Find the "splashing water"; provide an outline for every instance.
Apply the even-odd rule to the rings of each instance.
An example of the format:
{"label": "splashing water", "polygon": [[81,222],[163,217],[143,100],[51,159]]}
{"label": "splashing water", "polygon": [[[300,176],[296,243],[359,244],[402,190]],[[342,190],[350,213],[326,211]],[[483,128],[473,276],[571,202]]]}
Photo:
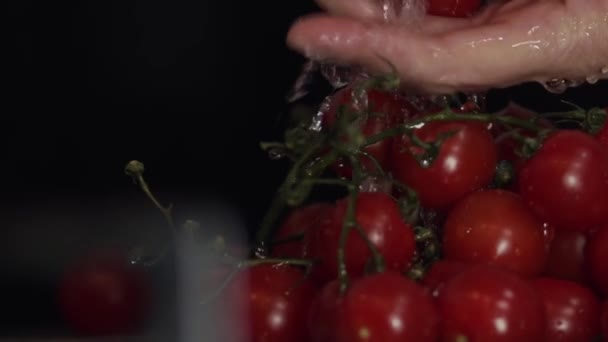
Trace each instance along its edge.
{"label": "splashing water", "polygon": [[560,79],[552,79],[543,83],[541,83],[547,91],[557,94],[561,94],[565,92],[569,88],[577,87],[585,83],[589,79],[576,80]]}
{"label": "splashing water", "polygon": [[287,102],[290,103],[294,102],[302,98],[308,94],[308,88],[313,81],[315,72],[317,71],[319,67],[318,62],[311,60],[309,60],[303,65],[302,70],[293,85],[290,93],[287,98]]}
{"label": "splashing water", "polygon": [[322,102],[320,106],[318,111],[313,115],[309,129],[313,131],[319,132],[322,130],[323,126],[323,121],[324,113],[326,113],[330,109],[332,97],[331,96],[327,96]]}
{"label": "splashing water", "polygon": [[339,66],[331,64],[322,64],[320,68],[321,73],[326,80],[331,84],[334,89],[337,89],[343,87],[352,82],[365,76],[365,75],[359,68]]}

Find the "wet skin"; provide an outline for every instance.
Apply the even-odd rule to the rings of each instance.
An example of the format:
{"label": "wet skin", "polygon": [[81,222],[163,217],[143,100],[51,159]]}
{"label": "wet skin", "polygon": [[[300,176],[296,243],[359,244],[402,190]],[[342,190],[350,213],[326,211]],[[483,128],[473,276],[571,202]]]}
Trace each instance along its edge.
{"label": "wet skin", "polygon": [[586,81],[592,83],[608,77],[608,39],[603,33],[608,31],[608,0],[516,0],[493,3],[471,18],[446,18],[422,15],[412,20],[415,14],[404,12],[387,17],[381,2],[373,0],[317,0],[326,13],[301,18],[294,23],[287,36],[288,45],[309,58],[344,65],[358,65],[372,72],[386,72],[390,70],[386,58],[397,68],[404,88],[431,93],[447,93],[455,91],[473,91],[507,87],[531,81],[548,84],[548,90],[558,92],[566,88]]}

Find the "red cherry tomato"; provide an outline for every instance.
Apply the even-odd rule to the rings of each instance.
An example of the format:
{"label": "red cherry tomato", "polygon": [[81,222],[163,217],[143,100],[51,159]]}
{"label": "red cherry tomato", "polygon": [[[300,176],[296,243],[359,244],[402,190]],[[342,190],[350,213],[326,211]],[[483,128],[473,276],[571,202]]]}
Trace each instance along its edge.
{"label": "red cherry tomato", "polygon": [[605,301],[603,305],[603,310],[601,320],[602,334],[604,338],[604,342],[608,340],[608,301]]}
{"label": "red cherry tomato", "polygon": [[578,282],[585,284],[588,280],[585,269],[585,259],[584,252],[587,241],[586,235],[582,233],[574,231],[557,231],[551,244],[550,250],[544,274],[550,277]]}
{"label": "red cherry tomato", "polygon": [[[367,110],[371,113],[361,125],[361,129],[364,136],[370,137],[379,133],[401,122],[417,113],[416,109],[403,97],[399,93],[381,91],[372,89],[366,91],[368,104]],[[354,110],[353,103],[353,90],[349,85],[333,94],[330,102],[326,109],[322,114],[323,125],[326,129],[335,125],[337,118],[338,110],[342,105],[349,110]],[[393,140],[389,138],[378,142],[365,148],[364,151],[368,153],[379,162],[381,166],[385,167],[390,151],[390,146]],[[350,178],[352,173],[350,165],[348,161],[340,160],[333,168],[339,176]],[[365,170],[374,171],[376,166],[370,158],[362,156],[360,160]]]}
{"label": "red cherry tomato", "polygon": [[534,342],[543,341],[545,322],[545,317],[543,305],[534,288],[529,282],[510,272],[484,265],[475,265],[452,278],[443,287],[437,300],[443,322],[442,341],[493,342],[511,341],[526,342]]}
{"label": "red cherry tomato", "polygon": [[[413,257],[415,249],[415,240],[412,227],[403,221],[396,203],[389,195],[382,193],[363,193],[359,194],[356,203],[355,218],[361,228],[383,256],[387,269],[401,272],[407,270]],[[347,211],[348,199],[338,201],[328,220],[311,237],[310,246],[311,258],[319,261],[313,273],[318,280],[325,282],[335,279],[337,275],[337,252],[344,219]],[[363,275],[372,255],[365,241],[357,231],[353,228],[348,236],[345,248],[345,258],[347,270],[350,276],[358,277]]]}
{"label": "red cherry tomato", "polygon": [[87,257],[68,268],[64,274],[59,285],[58,298],[61,311],[64,319],[70,328],[78,334],[99,336],[137,333],[144,323],[150,309],[151,289],[144,274],[140,269],[128,265],[126,256],[119,252],[109,251],[103,251]]}
{"label": "red cherry tomato", "polygon": [[315,229],[319,227],[322,220],[326,217],[326,213],[331,209],[331,205],[327,203],[315,203],[310,205],[295,209],[288,214],[274,237],[275,240],[287,239],[299,234],[303,236],[301,239],[292,241],[279,243],[273,246],[271,255],[275,257],[290,258],[302,258],[306,255],[304,234],[308,234],[311,229]]}
{"label": "red cherry tomato", "polygon": [[592,291],[580,285],[570,281],[547,278],[540,278],[532,281],[539,294],[544,304],[546,316],[545,341],[558,341],[569,342],[590,341],[600,334],[600,323],[601,305],[599,299],[594,295]]}
{"label": "red cherry tomato", "polygon": [[310,342],[333,342],[335,338],[336,327],[342,314],[343,309],[342,305],[344,297],[339,294],[339,283],[336,279],[325,285],[316,295],[311,305],[308,320],[308,328],[310,332],[311,338]]}
{"label": "red cherry tomato", "polygon": [[458,203],[448,215],[444,226],[443,245],[443,254],[447,259],[490,264],[507,269],[525,276],[533,276],[541,273],[544,268],[548,252],[544,232],[544,226],[523,203],[518,195],[508,191],[495,189],[475,192],[466,197]]}
{"label": "red cherry tomato", "polygon": [[434,142],[444,134],[455,132],[453,136],[447,138],[443,141],[436,159],[427,167],[423,167],[413,155],[421,152],[421,148],[417,146],[405,135],[395,141],[391,156],[391,167],[395,178],[409,186],[417,193],[423,207],[431,209],[444,210],[469,193],[487,185],[492,181],[495,171],[497,160],[497,153],[492,137],[484,125],[476,122],[441,122],[435,121],[426,124],[422,127],[414,130],[414,134],[424,142]]}
{"label": "red cherry tomato", "polygon": [[311,301],[314,295],[314,287],[309,281],[305,281],[305,274],[301,269],[287,265],[262,264],[245,269],[239,273],[222,293],[219,299],[225,311],[220,334],[222,341],[280,342],[287,341],[308,341],[306,322]]}
{"label": "red cherry tomato", "polygon": [[372,342],[413,341],[422,342],[437,341],[439,326],[439,316],[431,295],[422,287],[411,280],[395,272],[385,272],[364,277],[354,282],[344,298],[342,316],[338,325],[336,341],[345,342],[367,341]]}
{"label": "red cherry tomato", "polygon": [[583,132],[575,130],[561,130],[550,135],[532,158],[527,161],[520,171],[518,184],[519,192],[528,206],[544,221],[553,225],[558,229],[587,231],[595,226],[608,222],[608,195],[608,154],[603,146],[593,137]]}
{"label": "red cherry tomato", "polygon": [[431,15],[447,17],[467,17],[471,16],[476,13],[481,6],[481,0],[427,0],[427,13]]}
{"label": "red cherry tomato", "polygon": [[473,264],[454,260],[442,259],[444,260],[439,260],[432,264],[430,268],[429,268],[421,281],[422,284],[432,292],[434,296],[437,296],[441,288],[449,279],[462,272]]}
{"label": "red cherry tomato", "polygon": [[594,285],[604,296],[608,296],[608,225],[605,225],[591,235],[588,239],[585,252],[586,268]]}

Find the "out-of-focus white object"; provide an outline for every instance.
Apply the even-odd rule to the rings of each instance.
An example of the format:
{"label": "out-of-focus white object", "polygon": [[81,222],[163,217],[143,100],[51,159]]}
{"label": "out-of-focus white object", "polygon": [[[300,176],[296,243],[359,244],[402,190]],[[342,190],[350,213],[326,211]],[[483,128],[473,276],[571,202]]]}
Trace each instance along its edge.
{"label": "out-of-focus white object", "polygon": [[[235,317],[235,309],[214,301],[204,303],[205,297],[203,290],[205,284],[218,280],[211,278],[214,272],[208,272],[218,265],[212,254],[213,250],[195,239],[187,229],[178,234],[177,238],[176,259],[178,322],[177,337],[179,342],[221,341],[219,328],[223,326],[222,321],[229,319],[233,328],[243,329],[243,324],[237,323],[243,317]],[[196,229],[196,224],[200,225],[200,229],[224,232],[230,237],[231,243],[245,244],[246,240],[244,227],[236,210],[226,205],[220,204],[211,204],[203,208],[201,213],[197,215],[197,222],[187,222]],[[246,294],[248,290],[244,287],[240,293]]]}

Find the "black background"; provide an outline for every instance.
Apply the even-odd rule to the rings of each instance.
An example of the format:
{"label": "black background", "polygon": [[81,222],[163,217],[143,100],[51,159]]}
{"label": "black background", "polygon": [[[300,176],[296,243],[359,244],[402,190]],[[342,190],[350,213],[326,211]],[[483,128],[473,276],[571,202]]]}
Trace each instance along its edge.
{"label": "black background", "polygon": [[[248,228],[255,227],[284,171],[283,165],[269,160],[258,146],[259,141],[279,138],[282,130],[276,118],[286,112],[285,96],[304,59],[286,48],[285,35],[291,22],[301,15],[317,9],[310,0],[253,2],[126,0],[53,2],[28,0],[7,1],[11,18],[8,45],[2,49],[11,62],[3,64],[5,73],[0,127],[1,275],[0,309],[2,334],[25,334],[41,331],[61,331],[62,325],[53,302],[53,291],[62,268],[81,252],[101,244],[138,241],[150,226],[162,226],[162,220],[124,174],[123,167],[132,158],[146,163],[148,179],[162,200],[187,203],[222,200],[234,207]],[[579,87],[559,96],[547,93],[536,83],[490,93],[489,101],[496,109],[511,99],[537,110],[564,109],[558,99],[567,99],[586,107],[608,105],[606,84]]]}

